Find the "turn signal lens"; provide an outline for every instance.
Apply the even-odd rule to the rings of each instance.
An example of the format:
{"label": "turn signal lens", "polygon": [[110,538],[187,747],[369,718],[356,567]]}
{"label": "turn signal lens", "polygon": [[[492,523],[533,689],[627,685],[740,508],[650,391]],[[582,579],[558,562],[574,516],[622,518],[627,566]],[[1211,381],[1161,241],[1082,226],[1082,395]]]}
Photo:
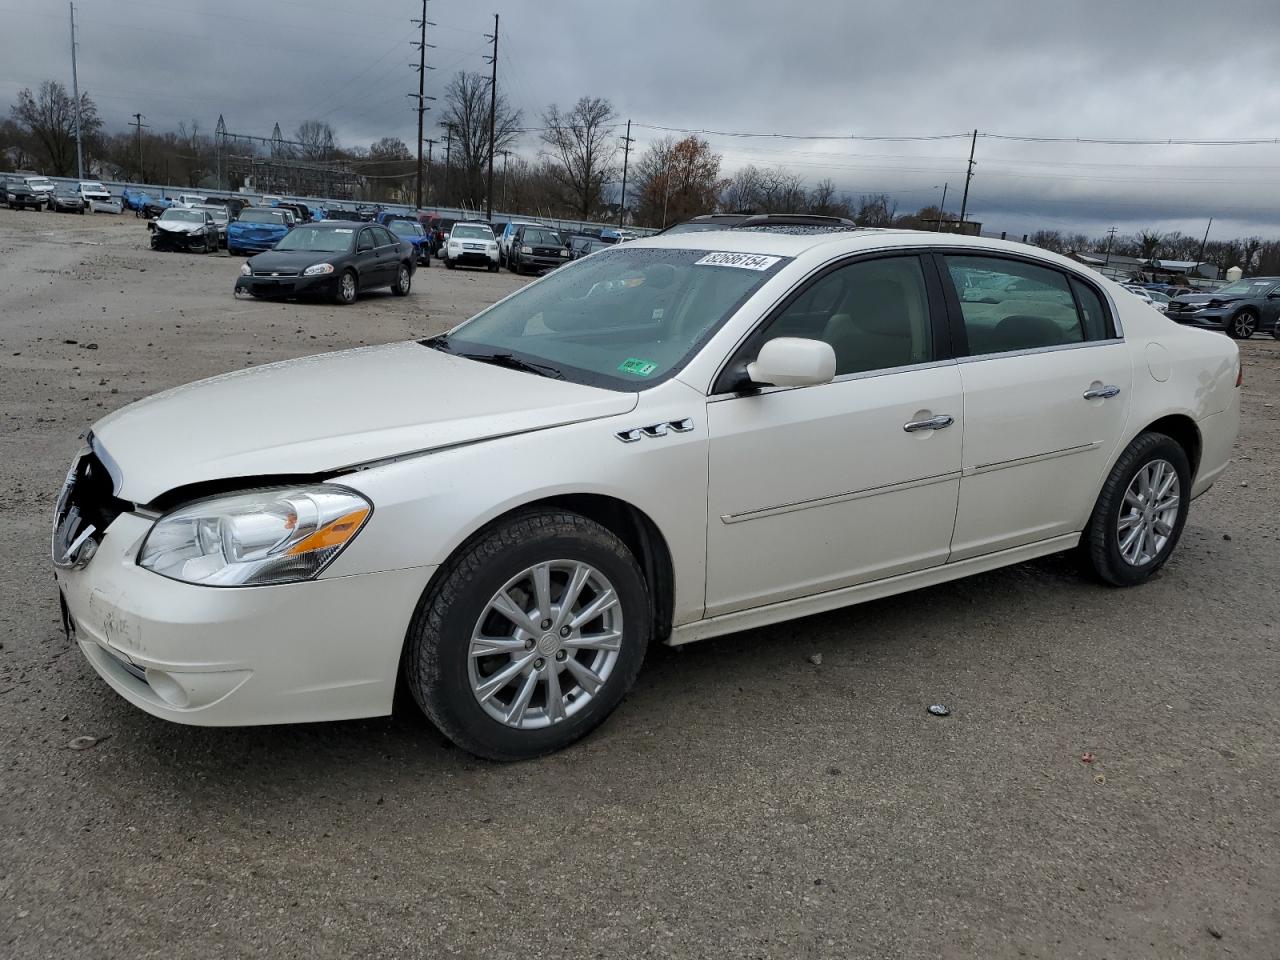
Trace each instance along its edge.
{"label": "turn signal lens", "polygon": [[317,550],[325,550],[341,546],[354,536],[370,513],[369,508],[361,508],[331,522],[298,542],[286,551],[290,555],[298,555]]}

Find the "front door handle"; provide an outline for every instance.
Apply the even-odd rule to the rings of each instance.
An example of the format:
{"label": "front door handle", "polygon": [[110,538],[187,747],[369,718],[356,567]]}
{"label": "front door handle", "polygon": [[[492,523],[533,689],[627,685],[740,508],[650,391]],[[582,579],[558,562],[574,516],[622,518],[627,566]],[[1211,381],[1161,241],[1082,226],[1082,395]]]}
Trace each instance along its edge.
{"label": "front door handle", "polygon": [[951,426],[954,422],[954,418],[948,415],[940,415],[931,418],[909,422],[903,425],[903,430],[908,433],[921,431],[942,429]]}
{"label": "front door handle", "polygon": [[1120,387],[1113,385],[1106,385],[1098,387],[1092,388],[1085,391],[1083,398],[1087,400],[1100,399],[1108,399],[1117,396],[1121,391]]}

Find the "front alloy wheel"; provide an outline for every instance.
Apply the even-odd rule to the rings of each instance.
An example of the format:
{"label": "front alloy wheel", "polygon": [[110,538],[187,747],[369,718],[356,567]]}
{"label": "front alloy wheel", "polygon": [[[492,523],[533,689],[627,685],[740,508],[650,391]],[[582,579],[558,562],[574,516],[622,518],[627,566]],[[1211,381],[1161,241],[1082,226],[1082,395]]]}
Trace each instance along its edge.
{"label": "front alloy wheel", "polygon": [[398,269],[396,282],[392,287],[392,292],[398,296],[405,296],[410,292],[411,284],[411,275],[407,265],[401,264]]}
{"label": "front alloy wheel", "polygon": [[339,277],[335,299],[340,305],[349,305],[355,302],[357,295],[357,283],[355,275],[351,270],[346,270]]}
{"label": "front alloy wheel", "polygon": [[1250,339],[1257,328],[1257,317],[1251,310],[1243,310],[1234,316],[1228,323],[1228,331],[1231,337],[1238,339]]}
{"label": "front alloy wheel", "polygon": [[495,720],[518,729],[539,729],[564,720],[586,707],[605,684],[615,668],[623,634],[623,617],[617,592],[607,578],[596,568],[578,561],[562,560],[540,563],[514,576],[489,600],[472,633],[468,662],[471,690],[481,707]]}
{"label": "front alloy wheel", "polygon": [[599,725],[619,703],[638,673],[653,626],[647,585],[633,555],[612,531],[583,516],[559,510],[543,509],[520,514],[487,530],[461,549],[439,572],[422,598],[407,637],[403,671],[414,698],[442,732],[461,747],[490,760],[517,760],[541,755],[569,745]]}

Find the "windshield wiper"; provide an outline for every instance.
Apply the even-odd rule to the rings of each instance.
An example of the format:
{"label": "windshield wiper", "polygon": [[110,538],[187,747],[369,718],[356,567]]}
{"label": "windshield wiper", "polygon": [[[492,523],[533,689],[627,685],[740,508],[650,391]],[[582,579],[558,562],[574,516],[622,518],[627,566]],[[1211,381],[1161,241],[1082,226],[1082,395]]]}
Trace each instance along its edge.
{"label": "windshield wiper", "polygon": [[470,353],[455,354],[461,357],[479,362],[488,363],[509,369],[531,373],[555,379],[564,379],[563,373],[554,366],[528,361],[509,353],[482,354]]}
{"label": "windshield wiper", "polygon": [[448,333],[443,333],[418,341],[421,345],[446,352],[451,351],[448,341]]}

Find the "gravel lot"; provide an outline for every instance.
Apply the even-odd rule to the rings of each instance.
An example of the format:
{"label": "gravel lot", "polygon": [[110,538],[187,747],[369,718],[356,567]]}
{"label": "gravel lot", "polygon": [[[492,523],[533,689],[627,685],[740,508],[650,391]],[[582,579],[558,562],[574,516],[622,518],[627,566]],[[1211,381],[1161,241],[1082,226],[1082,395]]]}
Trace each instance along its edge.
{"label": "gravel lot", "polygon": [[[8,533],[0,602],[0,957],[259,957],[1280,957],[1280,620],[1277,498],[1280,343],[1260,336],[1245,346],[1244,416],[1236,466],[1193,510],[1179,552],[1154,583],[1125,592],[1090,585],[1059,557],[799,622],[651,654],[636,689],[605,729],[563,754],[513,767],[480,763],[449,746],[410,708],[387,720],[251,729],[187,729],[148,717],[113,694],[62,636],[47,552],[52,499],[84,430],[103,413],[157,390],[236,367],[437,332],[522,283],[507,273],[419,270],[409,299],[375,293],[351,308],[235,301],[230,293],[240,260],[150,252],[142,220],[0,211],[0,520]],[[87,751],[67,747],[78,736],[106,738]],[[925,712],[936,701],[953,710],[944,720]]]}

